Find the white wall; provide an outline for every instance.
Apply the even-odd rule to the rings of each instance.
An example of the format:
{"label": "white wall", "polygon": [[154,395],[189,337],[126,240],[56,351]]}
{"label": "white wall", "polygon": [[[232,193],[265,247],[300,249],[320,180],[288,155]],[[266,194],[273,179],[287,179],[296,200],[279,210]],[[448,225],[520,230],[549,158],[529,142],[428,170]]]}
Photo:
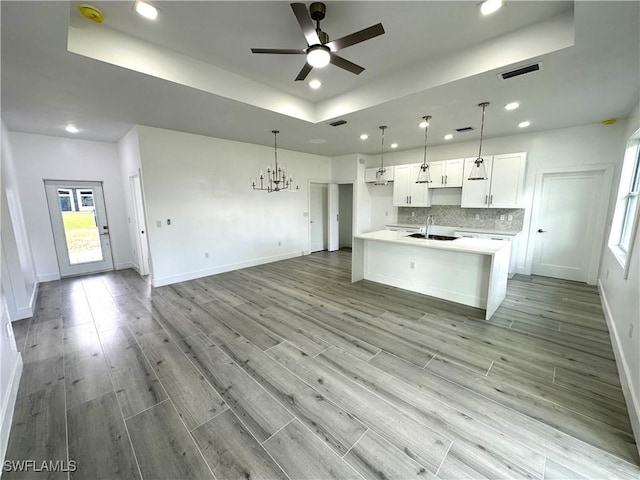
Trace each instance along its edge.
{"label": "white wall", "polygon": [[116,144],[47,136],[24,133],[11,132],[9,136],[13,150],[19,187],[22,194],[22,204],[27,233],[30,238],[35,267],[39,281],[48,281],[60,278],[44,186],[44,179],[102,181],[108,218],[114,264],[116,269],[131,267],[131,251],[127,227],[127,222],[122,177]]}
{"label": "white wall", "polygon": [[127,231],[128,232],[132,266],[138,271],[140,271],[140,253],[137,245],[138,237],[136,229],[134,205],[130,185],[130,177],[140,173],[141,169],[140,151],[138,137],[137,127],[134,126],[128,133],[121,138],[117,145],[120,161],[122,178],[121,179],[123,188],[125,209],[127,218]]}
{"label": "white wall", "polygon": [[[614,164],[619,171],[624,144],[620,145],[624,129],[624,121],[611,126],[596,124],[503,137],[486,139],[483,143],[483,151],[487,155],[524,151],[528,153],[524,195],[526,208],[523,230],[526,243],[519,250],[517,262],[517,272],[530,274],[532,245],[528,245],[526,239],[530,228],[531,212],[536,174],[538,170],[563,166],[576,166],[590,164]],[[473,157],[477,156],[478,142],[467,142],[428,148],[428,159],[432,161]],[[385,164],[395,165],[421,162],[422,151],[418,149],[385,154]],[[370,157],[367,163],[368,167],[377,165],[375,157]],[[605,232],[598,232],[604,237]]]}
{"label": "white wall", "polygon": [[250,179],[273,162],[274,154],[273,148],[143,126],[137,126],[138,133],[154,286],[162,285],[291,257],[309,252],[308,180],[331,180],[331,158],[278,149],[278,161],[285,164],[300,187],[300,191],[271,193],[251,190]]}
{"label": "white wall", "polygon": [[[609,326],[612,343],[615,352],[620,376],[637,444],[640,452],[640,261],[640,234],[637,233],[631,255],[628,278],[624,278],[622,267],[606,244],[603,250],[600,272],[599,285]],[[621,142],[621,158],[627,139],[640,128],[640,104],[638,104],[628,121]],[[620,178],[620,167],[616,173],[612,197],[616,197]],[[607,224],[611,225],[612,213]],[[609,230],[606,234],[608,239]]]}
{"label": "white wall", "polygon": [[[17,349],[7,305],[7,297],[13,295],[12,281],[19,281],[24,289],[33,279],[33,272],[25,272],[29,278],[23,279],[19,261],[17,271],[8,272],[8,259],[4,248],[8,232],[15,242],[14,230],[19,230],[19,226],[9,232],[5,231],[5,216],[10,216],[6,203],[6,190],[12,191],[15,186],[12,182],[11,168],[13,161],[6,128],[2,122],[0,137],[2,166],[0,176],[0,182],[3,194],[0,198],[3,220],[0,226],[0,233],[3,248],[0,248],[0,262],[3,267],[0,279],[0,461],[4,460],[21,372],[22,363],[21,356]],[[18,251],[14,251],[11,255],[17,255]],[[17,218],[16,223],[21,219]],[[37,288],[37,284],[33,288]]]}

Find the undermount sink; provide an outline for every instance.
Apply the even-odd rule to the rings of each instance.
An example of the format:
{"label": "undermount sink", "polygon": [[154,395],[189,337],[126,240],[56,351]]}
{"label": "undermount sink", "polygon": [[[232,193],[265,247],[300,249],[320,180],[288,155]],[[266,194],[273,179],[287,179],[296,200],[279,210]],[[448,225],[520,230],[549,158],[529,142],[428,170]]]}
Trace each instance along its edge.
{"label": "undermount sink", "polygon": [[[437,235],[431,234],[429,235],[428,235],[427,239],[436,240],[449,241],[454,240],[459,237],[441,235]],[[408,237],[419,238],[425,238],[425,234],[421,233],[414,233],[409,235],[408,236]]]}

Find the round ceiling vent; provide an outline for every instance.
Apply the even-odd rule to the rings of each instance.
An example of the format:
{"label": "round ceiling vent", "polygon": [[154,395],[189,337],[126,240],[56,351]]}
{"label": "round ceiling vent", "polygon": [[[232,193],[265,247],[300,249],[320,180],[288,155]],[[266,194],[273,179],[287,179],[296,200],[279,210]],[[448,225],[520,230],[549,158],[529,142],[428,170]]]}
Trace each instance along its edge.
{"label": "round ceiling vent", "polygon": [[93,6],[86,4],[82,4],[79,8],[80,13],[86,18],[96,23],[102,23],[104,20],[104,15],[100,10]]}

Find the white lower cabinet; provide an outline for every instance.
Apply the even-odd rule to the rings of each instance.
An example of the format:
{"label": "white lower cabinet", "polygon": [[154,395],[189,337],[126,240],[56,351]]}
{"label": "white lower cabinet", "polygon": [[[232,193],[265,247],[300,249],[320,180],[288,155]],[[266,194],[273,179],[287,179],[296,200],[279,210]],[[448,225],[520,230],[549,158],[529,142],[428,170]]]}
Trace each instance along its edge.
{"label": "white lower cabinet", "polygon": [[462,187],[463,183],[464,159],[456,159],[452,160],[430,162],[429,165],[430,173],[432,181],[429,185],[430,188]]}
{"label": "white lower cabinet", "polygon": [[511,243],[510,248],[509,277],[510,279],[516,273],[519,242],[518,244],[519,234],[509,235],[499,234],[495,234],[484,232],[472,232],[460,230],[459,231],[455,231],[454,236],[468,238],[475,238],[495,240],[508,241]]}
{"label": "white lower cabinet", "polygon": [[393,201],[393,206],[426,207],[431,206],[431,201],[427,184],[423,183],[416,183],[421,164],[411,164],[407,165],[395,165],[394,170]]}

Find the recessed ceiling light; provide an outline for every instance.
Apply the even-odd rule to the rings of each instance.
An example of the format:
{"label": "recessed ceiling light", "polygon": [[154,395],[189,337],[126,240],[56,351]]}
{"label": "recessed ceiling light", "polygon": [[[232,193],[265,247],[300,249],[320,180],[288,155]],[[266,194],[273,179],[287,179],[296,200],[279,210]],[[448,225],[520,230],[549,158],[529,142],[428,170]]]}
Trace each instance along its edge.
{"label": "recessed ceiling light", "polygon": [[79,130],[76,126],[72,124],[68,124],[65,128],[66,131],[70,133],[78,133],[79,131]]}
{"label": "recessed ceiling light", "polygon": [[389,146],[394,149],[398,147],[398,143],[393,143]]}
{"label": "recessed ceiling light", "polygon": [[427,128],[425,127],[429,126],[429,122],[425,121],[427,120],[423,120],[417,125],[421,128]]}
{"label": "recessed ceiling light", "polygon": [[483,16],[489,15],[495,12],[500,9],[503,5],[503,0],[486,0],[480,4],[480,10]]}
{"label": "recessed ceiling light", "polygon": [[320,88],[322,84],[320,80],[314,79],[309,82],[309,87],[315,90]]}
{"label": "recessed ceiling light", "polygon": [[451,140],[453,137],[453,135],[451,134],[446,134],[444,137],[445,140]]}
{"label": "recessed ceiling light", "polygon": [[529,121],[522,121],[524,122],[520,122],[518,125],[519,128],[525,128],[530,126],[531,122]]}
{"label": "recessed ceiling light", "polygon": [[507,110],[514,110],[516,109],[521,105],[517,102],[513,102],[506,104],[504,108]]}
{"label": "recessed ceiling light", "polygon": [[368,139],[369,135],[368,137],[368,134],[361,134],[360,137],[361,140],[365,140]]}
{"label": "recessed ceiling light", "polygon": [[137,0],[134,7],[136,12],[142,16],[149,19],[154,20],[158,17],[158,9],[154,6],[141,0]]}

